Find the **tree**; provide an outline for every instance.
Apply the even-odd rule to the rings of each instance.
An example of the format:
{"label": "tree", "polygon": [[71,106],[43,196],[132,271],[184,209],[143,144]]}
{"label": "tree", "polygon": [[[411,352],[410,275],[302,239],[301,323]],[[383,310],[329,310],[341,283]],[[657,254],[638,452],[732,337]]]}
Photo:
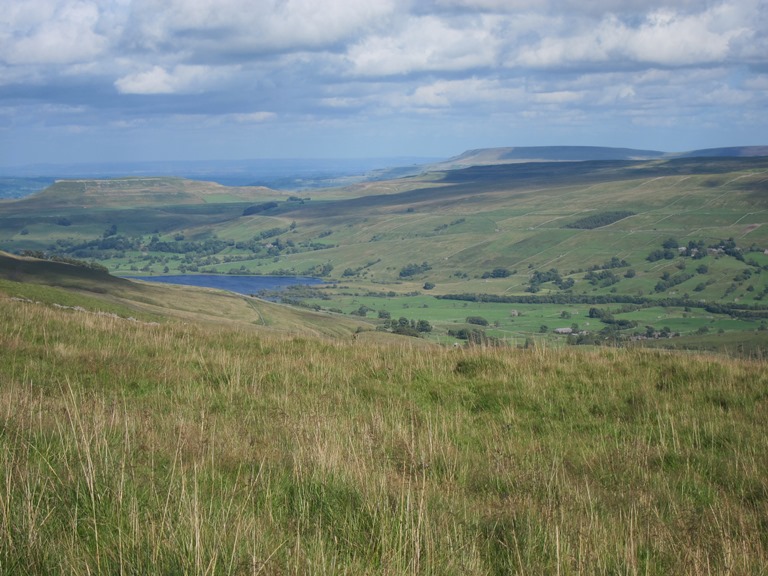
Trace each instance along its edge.
{"label": "tree", "polygon": [[399,275],[401,278],[405,278],[413,276],[419,274],[423,273],[431,269],[431,267],[426,261],[421,264],[414,263],[410,263],[405,266],[400,270]]}
{"label": "tree", "polygon": [[357,315],[363,317],[365,317],[370,310],[371,309],[364,305],[361,305],[357,310],[352,312],[353,315]]}
{"label": "tree", "polygon": [[676,249],[680,246],[679,245],[678,241],[674,238],[670,237],[663,242],[662,247],[665,249]]}
{"label": "tree", "polygon": [[270,201],[272,202],[267,202],[250,206],[244,209],[242,215],[247,216],[261,213],[274,208],[278,206],[278,202]]}

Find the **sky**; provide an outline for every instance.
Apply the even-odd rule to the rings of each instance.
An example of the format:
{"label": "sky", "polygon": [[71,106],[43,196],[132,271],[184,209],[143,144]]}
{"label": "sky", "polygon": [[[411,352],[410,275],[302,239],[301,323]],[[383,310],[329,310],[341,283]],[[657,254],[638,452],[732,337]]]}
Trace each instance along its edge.
{"label": "sky", "polygon": [[468,149],[502,146],[584,145],[681,151],[712,147],[768,144],[768,0],[294,0],[4,0],[0,15],[0,167],[45,163],[272,158],[452,157]]}

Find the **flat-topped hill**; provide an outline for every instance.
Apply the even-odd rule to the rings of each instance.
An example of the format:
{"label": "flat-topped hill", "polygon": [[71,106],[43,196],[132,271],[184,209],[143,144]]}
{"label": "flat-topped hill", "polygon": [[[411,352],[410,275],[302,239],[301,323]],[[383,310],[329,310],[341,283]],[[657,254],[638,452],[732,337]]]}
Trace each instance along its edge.
{"label": "flat-topped hill", "polygon": [[[270,193],[269,189],[262,187],[227,187],[216,183],[166,177],[136,177],[138,178],[60,180],[44,190],[17,202],[16,205],[35,205],[51,209],[76,208],[126,208],[165,205],[181,205],[246,201]],[[271,191],[273,195],[278,193]]]}
{"label": "flat-topped hill", "polygon": [[727,147],[680,152],[666,152],[655,150],[590,146],[534,146],[532,147],[500,147],[469,150],[446,161],[430,165],[430,169],[448,169],[479,165],[536,162],[576,162],[600,160],[628,160],[632,161],[684,157],[688,158],[727,157],[745,157],[768,156],[768,146],[758,146]]}

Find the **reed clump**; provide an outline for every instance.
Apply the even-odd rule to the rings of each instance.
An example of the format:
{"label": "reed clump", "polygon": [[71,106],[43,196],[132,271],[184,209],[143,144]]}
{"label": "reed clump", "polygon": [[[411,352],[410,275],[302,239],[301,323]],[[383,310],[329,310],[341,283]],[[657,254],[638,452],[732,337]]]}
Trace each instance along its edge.
{"label": "reed clump", "polygon": [[768,564],[768,373],[765,362],[627,349],[581,350],[459,349],[260,335],[256,332],[185,325],[151,325],[0,299],[0,572],[6,574],[128,574],[151,573],[228,574],[762,574]]}

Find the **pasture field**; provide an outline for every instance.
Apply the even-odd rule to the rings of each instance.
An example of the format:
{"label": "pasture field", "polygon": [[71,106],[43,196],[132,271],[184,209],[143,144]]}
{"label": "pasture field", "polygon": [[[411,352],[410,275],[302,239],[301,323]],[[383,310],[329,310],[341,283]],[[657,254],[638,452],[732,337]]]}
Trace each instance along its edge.
{"label": "pasture field", "polygon": [[[363,306],[368,309],[364,317],[370,322],[381,324],[378,313],[383,310],[393,319],[428,320],[433,326],[433,331],[424,336],[440,343],[459,342],[448,333],[463,328],[478,328],[466,322],[467,317],[479,316],[488,322],[485,332],[512,346],[522,345],[528,336],[555,346],[569,342],[566,337],[553,334],[555,328],[566,328],[577,325],[576,331],[600,332],[606,325],[596,318],[590,318],[589,311],[596,306],[585,304],[538,304],[471,302],[456,300],[438,299],[429,295],[390,297],[363,292],[356,293],[345,290],[330,290],[333,294],[329,299],[311,298],[299,299],[305,306],[338,310],[354,317]],[[627,329],[625,335],[637,334],[644,335],[650,325],[658,332],[665,328],[682,336],[707,333],[718,334],[729,332],[748,333],[763,345],[768,345],[768,332],[763,332],[766,324],[757,320],[745,318],[734,318],[726,314],[711,313],[701,308],[688,308],[681,306],[649,307],[620,313],[621,304],[610,304],[597,307],[614,311],[613,318],[634,321],[637,326]],[[542,326],[546,326],[546,332],[542,332]],[[293,291],[288,290],[288,299]]]}
{"label": "pasture field", "polygon": [[[53,307],[61,289],[38,286],[37,303],[10,299],[12,284],[20,291],[31,283],[0,283],[0,572],[10,574],[105,574],[178,573],[201,574],[649,574],[764,574],[768,561],[766,510],[768,503],[768,371],[764,361],[636,349],[442,347],[411,338],[378,340],[386,334],[363,332],[357,339],[278,334],[248,323],[213,323],[191,316],[164,315],[159,323]],[[173,300],[205,298],[185,289],[173,294]],[[453,302],[441,301],[444,320],[450,321]],[[402,311],[420,311],[416,297]],[[521,321],[534,313],[525,307]]]}
{"label": "pasture field", "polygon": [[[557,295],[564,297],[621,296],[654,300],[675,299],[755,308],[758,321],[768,308],[768,166],[766,157],[750,158],[540,163],[474,167],[312,192],[308,195],[252,187],[229,188],[214,184],[167,178],[61,182],[23,200],[0,202],[0,248],[18,252],[25,250],[98,262],[121,275],[198,273],[303,275],[318,276],[356,292],[386,292],[390,301],[352,306],[343,289],[332,295],[337,304],[308,303],[350,312],[360,307],[404,309],[412,295],[489,294],[494,296]],[[502,331],[536,333],[550,312],[542,312],[535,322],[500,327]],[[423,318],[438,326],[445,322],[441,306],[430,299]],[[674,320],[680,333],[692,333],[703,326],[692,317]],[[743,314],[736,321],[711,328],[754,330]],[[586,220],[595,222],[594,227],[570,227]],[[546,278],[554,270],[560,280]]]}

